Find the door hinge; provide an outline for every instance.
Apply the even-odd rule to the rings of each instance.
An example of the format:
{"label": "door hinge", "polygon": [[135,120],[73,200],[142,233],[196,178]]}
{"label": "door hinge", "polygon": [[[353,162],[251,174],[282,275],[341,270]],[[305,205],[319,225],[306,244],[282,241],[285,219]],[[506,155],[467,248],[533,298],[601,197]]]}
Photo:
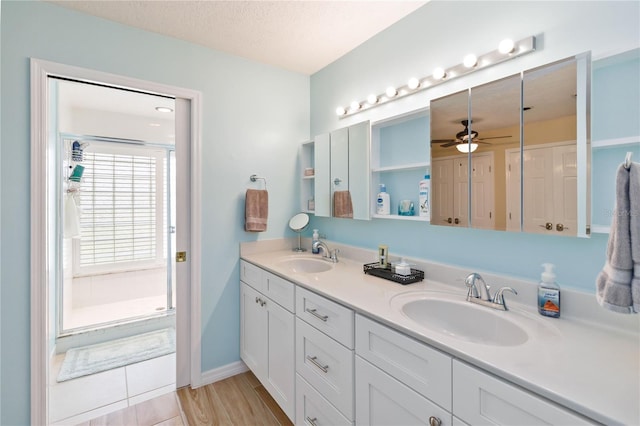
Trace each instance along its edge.
{"label": "door hinge", "polygon": [[187,260],[187,252],[185,251],[179,251],[181,252],[176,252],[176,262],[186,262]]}

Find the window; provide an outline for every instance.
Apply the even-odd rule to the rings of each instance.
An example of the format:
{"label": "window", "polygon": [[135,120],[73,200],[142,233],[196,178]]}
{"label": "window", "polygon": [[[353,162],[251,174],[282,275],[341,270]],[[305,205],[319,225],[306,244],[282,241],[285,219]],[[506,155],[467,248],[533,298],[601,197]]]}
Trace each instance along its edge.
{"label": "window", "polygon": [[81,236],[74,244],[74,276],[115,272],[153,267],[164,263],[165,256],[166,202],[166,162],[165,151],[152,148],[125,146],[121,144],[92,142],[84,154],[83,166],[85,167],[80,192],[80,215]]}

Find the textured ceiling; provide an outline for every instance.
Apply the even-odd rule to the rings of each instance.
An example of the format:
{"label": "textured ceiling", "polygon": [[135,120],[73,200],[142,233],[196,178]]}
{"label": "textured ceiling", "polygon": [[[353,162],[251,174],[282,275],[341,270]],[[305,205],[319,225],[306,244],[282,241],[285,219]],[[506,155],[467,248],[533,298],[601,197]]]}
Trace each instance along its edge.
{"label": "textured ceiling", "polygon": [[321,69],[423,5],[428,1],[215,1],[197,0],[175,1],[140,0],[130,1],[78,0],[48,0],[61,6],[135,27],[177,38],[253,60],[309,75]]}

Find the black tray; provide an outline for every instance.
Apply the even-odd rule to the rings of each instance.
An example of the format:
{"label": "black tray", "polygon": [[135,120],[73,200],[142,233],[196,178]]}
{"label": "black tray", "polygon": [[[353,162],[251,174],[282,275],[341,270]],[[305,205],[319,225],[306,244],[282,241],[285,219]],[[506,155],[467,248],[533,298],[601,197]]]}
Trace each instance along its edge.
{"label": "black tray", "polygon": [[422,271],[411,268],[411,275],[401,275],[394,273],[390,267],[381,267],[379,263],[371,263],[369,264],[364,264],[363,268],[365,274],[373,275],[382,278],[396,282],[403,285],[414,283],[424,279],[424,272]]}

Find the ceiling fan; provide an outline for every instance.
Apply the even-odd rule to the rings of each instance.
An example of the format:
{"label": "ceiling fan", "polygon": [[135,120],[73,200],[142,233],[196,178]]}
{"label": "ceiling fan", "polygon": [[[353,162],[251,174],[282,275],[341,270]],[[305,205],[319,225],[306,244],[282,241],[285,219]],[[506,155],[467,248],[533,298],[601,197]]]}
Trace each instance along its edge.
{"label": "ceiling fan", "polygon": [[443,148],[454,146],[460,144],[476,143],[491,144],[488,142],[484,142],[485,140],[506,138],[510,138],[512,136],[501,136],[482,138],[478,138],[479,133],[473,129],[469,133],[469,125],[473,122],[469,120],[461,120],[461,123],[464,127],[464,129],[455,135],[455,139],[433,140],[430,142],[435,143],[441,143],[440,147],[445,147]]}

